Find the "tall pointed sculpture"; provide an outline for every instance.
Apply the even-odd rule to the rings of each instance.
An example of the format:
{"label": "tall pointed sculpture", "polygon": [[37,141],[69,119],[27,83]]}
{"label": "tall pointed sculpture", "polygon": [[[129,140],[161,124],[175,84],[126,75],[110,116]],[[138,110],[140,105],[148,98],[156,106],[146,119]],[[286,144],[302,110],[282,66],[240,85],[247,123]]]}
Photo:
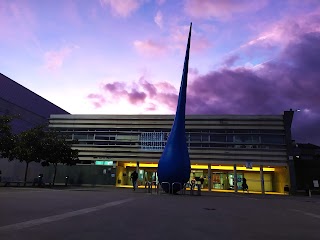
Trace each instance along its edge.
{"label": "tall pointed sculpture", "polygon": [[[162,184],[164,191],[168,192],[175,193],[180,190],[180,187],[189,180],[190,176],[190,160],[189,156],[185,130],[185,111],[186,99],[187,81],[188,73],[189,55],[191,35],[192,24],[191,22],[186,52],[182,77],[176,113],[172,128],[158,165],[158,178],[160,183],[166,182],[170,184]],[[175,183],[173,189],[171,184],[176,182],[182,184],[180,185]]]}

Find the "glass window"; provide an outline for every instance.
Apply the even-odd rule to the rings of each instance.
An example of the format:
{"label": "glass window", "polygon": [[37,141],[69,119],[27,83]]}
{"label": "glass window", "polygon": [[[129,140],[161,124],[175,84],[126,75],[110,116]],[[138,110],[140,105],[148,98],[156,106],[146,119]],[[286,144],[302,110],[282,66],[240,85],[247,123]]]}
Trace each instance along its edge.
{"label": "glass window", "polygon": [[77,140],[87,139],[87,134],[74,134],[74,138],[72,139]]}
{"label": "glass window", "polygon": [[234,136],[232,135],[227,135],[227,142],[234,142]]}
{"label": "glass window", "polygon": [[226,142],[226,137],[227,139],[226,135],[225,135],[214,134],[210,135],[210,142]]}
{"label": "glass window", "polygon": [[234,138],[234,142],[237,143],[252,143],[252,136],[250,135],[235,135]]}
{"label": "glass window", "polygon": [[201,134],[190,134],[190,141],[201,141],[201,136],[202,138]]}
{"label": "glass window", "polygon": [[207,134],[203,134],[202,137],[202,141],[205,142],[209,141],[209,135]]}
{"label": "glass window", "polygon": [[97,140],[109,140],[110,139],[108,135],[96,135],[95,138]]}
{"label": "glass window", "polygon": [[239,129],[235,129],[234,131],[233,129],[234,133],[251,133],[251,130]]}
{"label": "glass window", "polygon": [[192,148],[201,148],[202,147],[201,143],[191,143],[190,146]]}
{"label": "glass window", "polygon": [[284,136],[270,135],[262,135],[261,138],[261,142],[263,143],[278,144],[284,144]]}
{"label": "glass window", "polygon": [[252,138],[252,143],[260,143],[260,136],[256,135],[253,135]]}

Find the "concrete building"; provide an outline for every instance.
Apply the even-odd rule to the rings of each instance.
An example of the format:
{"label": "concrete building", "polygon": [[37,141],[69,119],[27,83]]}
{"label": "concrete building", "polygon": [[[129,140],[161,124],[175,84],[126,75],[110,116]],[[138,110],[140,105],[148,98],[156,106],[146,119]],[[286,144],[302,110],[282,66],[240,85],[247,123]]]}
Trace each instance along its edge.
{"label": "concrete building", "polygon": [[[285,111],[283,115],[192,115],[186,116],[186,132],[192,169],[190,179],[197,179],[202,176],[205,180],[203,186],[209,190],[218,189],[225,190],[230,189],[237,191],[242,189],[243,178],[246,178],[249,190],[263,192],[283,192],[289,189],[295,190],[295,178],[292,152],[291,127],[294,111]],[[68,175],[73,184],[94,184],[124,186],[131,185],[130,174],[134,169],[138,169],[139,175],[139,183],[144,185],[146,181],[151,181],[157,178],[156,171],[158,162],[170,131],[174,119],[173,115],[59,115],[50,116],[50,127],[60,131],[68,135],[70,140],[79,140],[73,147],[79,149],[80,165],[74,167],[60,166],[57,177],[58,182],[64,181],[64,177]]]}
{"label": "concrete building", "polygon": [[294,159],[297,187],[298,190],[304,190],[309,188],[316,189],[320,190],[319,186],[320,178],[320,147],[316,145],[309,143],[295,143],[294,146],[294,152],[293,157]]}
{"label": "concrete building", "polygon": [[[45,99],[2,74],[0,74],[0,115],[13,115],[17,117],[12,123],[13,131],[18,133],[39,125],[48,123],[49,114],[67,114],[69,113]],[[8,180],[13,181],[19,181],[23,179],[25,167],[25,164],[18,161],[7,162],[7,159],[0,159],[0,170],[2,173],[2,181]],[[31,180],[39,174],[39,172],[43,171],[42,167],[37,164],[30,164],[28,178],[28,180]]]}

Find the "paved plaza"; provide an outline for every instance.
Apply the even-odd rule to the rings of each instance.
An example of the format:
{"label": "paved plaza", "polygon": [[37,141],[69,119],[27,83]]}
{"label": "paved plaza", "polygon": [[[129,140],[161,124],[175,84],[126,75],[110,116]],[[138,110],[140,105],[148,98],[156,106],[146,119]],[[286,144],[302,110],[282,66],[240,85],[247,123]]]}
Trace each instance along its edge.
{"label": "paved plaza", "polygon": [[267,196],[251,194],[217,193],[205,193],[201,196],[154,194],[150,194],[141,189],[134,192],[130,189],[98,188],[61,189],[62,190],[22,188],[0,188],[0,239],[10,240],[61,239],[67,240],[102,239],[176,239],[276,239],[320,239],[320,197]]}

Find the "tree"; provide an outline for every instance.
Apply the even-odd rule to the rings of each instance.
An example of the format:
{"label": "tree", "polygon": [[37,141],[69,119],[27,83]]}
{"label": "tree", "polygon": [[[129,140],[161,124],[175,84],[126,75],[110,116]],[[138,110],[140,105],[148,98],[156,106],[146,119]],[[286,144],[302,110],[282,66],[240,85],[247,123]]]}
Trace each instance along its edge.
{"label": "tree", "polygon": [[12,119],[15,117],[3,115],[5,116],[0,116],[0,157],[4,158],[8,158],[10,161],[14,159],[14,153],[15,139],[15,135],[12,133],[11,124]]}
{"label": "tree", "polygon": [[68,141],[67,141],[65,137],[58,132],[52,131],[47,132],[47,133],[43,143],[44,149],[44,156],[42,164],[44,166],[48,166],[53,165],[54,167],[54,174],[52,182],[52,185],[54,185],[57,171],[57,167],[58,163],[68,165],[70,166],[75,165],[79,162],[78,155],[78,150],[72,149],[72,143],[74,142]]}
{"label": "tree", "polygon": [[46,136],[45,127],[43,126],[39,126],[25,131],[17,135],[16,141],[16,145],[14,149],[14,153],[15,157],[21,161],[19,162],[26,162],[26,166],[24,180],[24,185],[26,185],[28,169],[30,163],[33,162],[40,162],[42,158],[43,159],[45,151],[43,145]]}

